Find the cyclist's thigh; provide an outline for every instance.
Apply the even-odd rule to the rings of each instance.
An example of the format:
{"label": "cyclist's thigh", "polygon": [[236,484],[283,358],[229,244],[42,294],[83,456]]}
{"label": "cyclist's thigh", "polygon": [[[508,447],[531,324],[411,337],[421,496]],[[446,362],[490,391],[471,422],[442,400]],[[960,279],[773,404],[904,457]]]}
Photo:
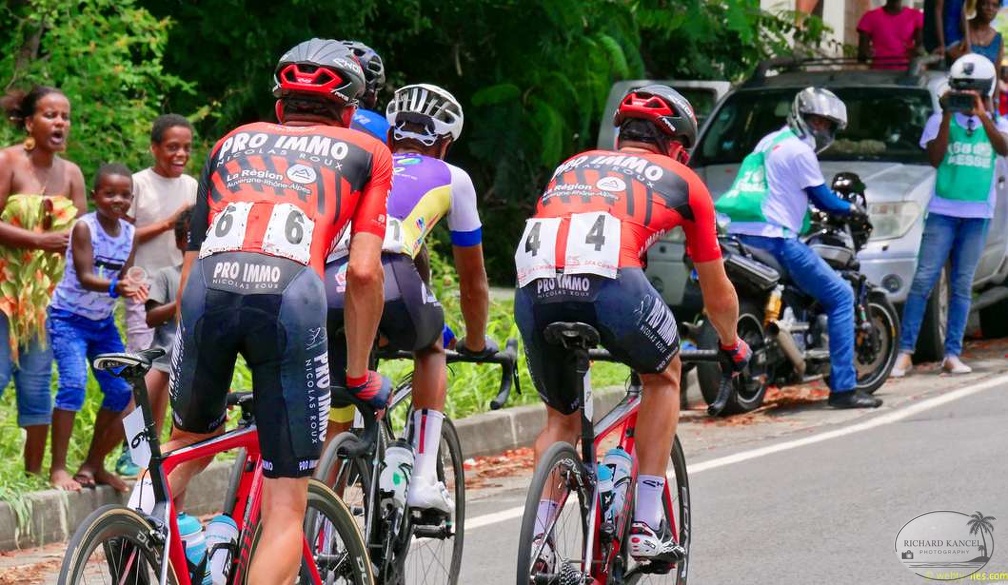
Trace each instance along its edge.
{"label": "cyclist's thigh", "polygon": [[571,414],[580,407],[581,395],[576,391],[577,383],[574,367],[574,356],[563,348],[546,342],[543,332],[549,324],[562,321],[581,321],[596,327],[596,320],[591,301],[593,294],[583,295],[557,288],[562,279],[538,279],[516,291],[514,309],[516,323],[521,334],[531,377],[542,400],[553,409],[564,415]]}
{"label": "cyclist's thigh", "polygon": [[[330,397],[325,295],[322,282],[310,268],[298,267],[294,274],[286,274],[279,284],[280,290],[270,294],[247,295],[244,300],[242,319],[244,338],[242,352],[251,369],[255,391],[255,413],[264,461],[264,474],[268,477],[308,477],[317,463],[325,433]],[[282,265],[290,261],[273,259]]]}
{"label": "cyclist's thigh", "polygon": [[443,308],[427,285],[423,281],[411,258],[403,254],[382,257],[385,268],[385,308],[379,328],[395,349],[414,351],[431,346],[441,335],[444,324],[444,315]]}
{"label": "cyclist's thigh", "polygon": [[225,420],[226,408],[225,402],[237,356],[237,344],[240,338],[239,321],[241,294],[232,291],[209,288],[216,269],[218,276],[231,259],[232,254],[220,254],[195,261],[181,299],[181,322],[172,353],[170,388],[174,424],[182,430],[195,433],[208,433],[217,429]]}
{"label": "cyclist's thigh", "polygon": [[602,345],[617,359],[641,374],[656,374],[664,371],[679,351],[679,336],[675,317],[660,295],[648,281],[642,270],[634,268],[621,268],[617,278],[602,283],[595,302]]}

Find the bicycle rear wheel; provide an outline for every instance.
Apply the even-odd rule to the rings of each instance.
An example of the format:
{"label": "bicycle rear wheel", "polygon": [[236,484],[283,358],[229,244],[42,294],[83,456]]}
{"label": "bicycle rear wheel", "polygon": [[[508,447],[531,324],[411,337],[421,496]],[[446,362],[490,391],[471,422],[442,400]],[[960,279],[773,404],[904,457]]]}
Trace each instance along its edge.
{"label": "bicycle rear wheel", "polygon": [[346,447],[358,444],[358,437],[353,432],[343,432],[336,436],[327,448],[320,461],[314,477],[332,489],[342,500],[356,520],[359,528],[363,532],[365,527],[367,504],[370,487],[371,461],[365,457],[351,458],[346,455]]}
{"label": "bicycle rear wheel", "polygon": [[[353,585],[373,585],[374,579],[363,538],[351,513],[332,490],[313,478],[309,481],[307,508],[303,526],[305,539],[311,554],[311,559],[303,558],[301,569],[295,581],[296,585],[340,584]],[[248,558],[254,559],[260,543],[261,524],[256,531]],[[317,568],[321,580],[315,581],[312,568]]]}
{"label": "bicycle rear wheel", "polygon": [[437,466],[437,479],[443,482],[454,500],[455,507],[451,519],[438,512],[428,511],[411,511],[411,521],[413,537],[407,552],[405,567],[405,584],[410,585],[415,584],[440,583],[456,585],[463,555],[465,511],[465,491],[463,458],[458,434],[451,420],[445,417],[443,421]]}
{"label": "bicycle rear wheel", "polygon": [[[79,527],[69,543],[57,581],[58,585],[93,585],[101,584],[152,585],[158,583],[162,550],[154,549],[152,536],[155,532],[150,523],[137,512],[119,505],[106,505],[92,512]],[[172,585],[177,583],[175,568],[169,562],[167,582]]]}
{"label": "bicycle rear wheel", "polygon": [[[687,581],[691,538],[691,503],[685,457],[679,439],[675,437],[671,451],[671,468],[666,474],[666,485],[663,497],[663,507],[666,519],[670,526],[675,526],[679,542],[687,552],[685,558],[673,567],[652,566],[653,573],[636,573],[627,580],[627,584],[652,585],[686,585]],[[635,565],[631,565],[631,571]]]}
{"label": "bicycle rear wheel", "polygon": [[[517,558],[517,585],[576,582],[585,571],[582,565],[587,534],[588,516],[593,496],[585,468],[573,446],[560,441],[549,448],[538,464],[532,478],[523,514]],[[538,518],[541,506],[543,510],[543,520]]]}

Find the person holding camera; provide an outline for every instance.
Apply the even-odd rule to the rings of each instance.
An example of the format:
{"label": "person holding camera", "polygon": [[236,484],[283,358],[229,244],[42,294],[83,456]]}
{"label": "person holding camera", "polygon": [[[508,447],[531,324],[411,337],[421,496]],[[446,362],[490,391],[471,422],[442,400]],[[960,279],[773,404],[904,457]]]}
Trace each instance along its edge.
{"label": "person holding camera", "polygon": [[919,145],[927,151],[930,164],[937,169],[935,187],[929,206],[919,253],[917,268],[903,312],[900,354],[890,376],[903,377],[912,367],[912,357],[923,318],[926,302],[946,262],[950,262],[951,297],[949,302],[943,371],[955,374],[969,373],[973,370],[961,361],[962,341],[970,308],[973,277],[983,249],[996,201],[994,174],[996,157],[1008,154],[1008,122],[994,114],[992,98],[997,77],[993,63],[982,55],[968,54],[957,59],[949,70],[949,89],[939,98],[943,111],[934,113],[926,123]]}

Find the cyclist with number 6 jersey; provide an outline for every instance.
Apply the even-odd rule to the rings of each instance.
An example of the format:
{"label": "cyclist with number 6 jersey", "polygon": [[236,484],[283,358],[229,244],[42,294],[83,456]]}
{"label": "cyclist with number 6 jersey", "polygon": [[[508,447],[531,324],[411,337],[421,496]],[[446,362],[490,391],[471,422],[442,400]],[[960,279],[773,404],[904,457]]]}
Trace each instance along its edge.
{"label": "cyclist with number 6 jersey", "polygon": [[[226,397],[238,353],[249,363],[255,387],[254,411],[263,455],[262,526],[258,551],[250,566],[250,585],[291,583],[300,565],[308,482],[321,452],[330,397],[325,295],[322,278],[325,256],[345,224],[352,219],[352,250],[347,266],[347,330],[348,356],[345,377],[351,391],[379,407],[386,403],[390,389],[386,380],[367,369],[367,359],[381,313],[383,281],[380,254],[392,170],[391,155],[384,143],[348,127],[364,85],[364,74],[350,50],[338,41],[314,39],[296,45],[281,57],[275,71],[274,93],[279,124],[253,123],[237,128],[216,143],[201,176],[181,277],[180,328],[173,353],[170,389],[174,413],[173,439],[166,451],[224,431]],[[181,494],[191,477],[210,462],[206,459],[178,466],[169,477],[173,493]]]}
{"label": "cyclist with number 6 jersey", "polygon": [[[518,283],[515,301],[515,317],[522,336],[533,381],[547,407],[547,425],[534,443],[537,461],[554,442],[563,441],[576,445],[581,430],[577,386],[569,377],[568,354],[563,347],[547,344],[542,333],[549,323],[578,320],[598,329],[602,345],[615,357],[641,374],[643,393],[636,433],[639,469],[635,514],[630,535],[630,554],[639,560],[679,561],[683,554],[664,519],[661,498],[679,413],[680,372],[679,339],[675,317],[645,277],[641,264],[648,247],[677,225],[685,231],[688,249],[698,273],[706,310],[720,337],[724,363],[740,372],[752,352],[735,333],[739,300],[725,273],[717,239],[713,204],[708,191],[697,175],[687,167],[688,149],[695,144],[697,128],[691,104],[668,86],[652,85],[629,91],[621,101],[613,121],[619,130],[617,151],[593,150],[576,155],[558,166],[526,225],[515,255]],[[559,504],[543,499],[537,515],[537,526],[550,526]],[[550,534],[538,535],[536,550],[551,551],[549,546],[538,546],[538,539],[550,544]]]}
{"label": "cyclist with number 6 jersey", "polygon": [[[463,125],[462,107],[447,90],[427,83],[401,87],[388,105],[389,141],[393,151],[395,181],[387,202],[388,220],[382,250],[382,261],[385,271],[385,308],[378,330],[394,349],[414,352],[413,411],[408,433],[416,457],[407,495],[407,506],[419,509],[435,509],[450,515],[455,507],[444,485],[436,479],[436,464],[446,396],[446,358],[442,342],[445,313],[419,271],[415,262],[429,233],[443,216],[450,231],[455,265],[459,275],[460,301],[467,332],[455,348],[461,353],[490,356],[497,352],[496,344],[485,337],[489,303],[489,292],[482,250],[481,225],[473,183],[465,171],[443,160],[451,144],[459,138]],[[326,268],[326,286],[329,305],[329,328],[334,331],[343,326],[347,245],[343,239],[331,256]],[[335,393],[329,437],[349,427],[354,411]],[[347,348],[342,338],[330,338],[330,359],[334,386],[339,386]]]}

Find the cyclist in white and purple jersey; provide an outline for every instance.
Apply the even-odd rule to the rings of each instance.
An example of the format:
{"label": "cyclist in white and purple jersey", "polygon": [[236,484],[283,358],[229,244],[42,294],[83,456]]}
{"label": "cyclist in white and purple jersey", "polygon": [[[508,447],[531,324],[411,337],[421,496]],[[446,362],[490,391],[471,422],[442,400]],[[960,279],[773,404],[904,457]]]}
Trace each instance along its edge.
{"label": "cyclist in white and purple jersey", "polygon": [[[408,433],[416,457],[406,503],[412,508],[438,510],[449,515],[455,506],[444,485],[436,479],[436,464],[446,393],[446,360],[441,336],[444,325],[443,309],[416,267],[426,237],[442,217],[446,219],[452,241],[455,266],[458,271],[461,307],[467,333],[456,345],[457,352],[487,357],[497,352],[497,346],[485,336],[489,302],[489,294],[482,250],[481,226],[473,183],[465,171],[442,160],[451,144],[458,139],[464,122],[461,106],[449,92],[433,85],[421,84],[399,88],[387,109],[390,147],[393,153],[394,181],[387,202],[387,222],[382,259],[385,272],[385,304],[379,331],[392,348],[414,352],[413,413]],[[328,325],[331,332],[342,328],[347,250],[345,238],[341,240],[327,262],[325,283],[329,306]],[[355,409],[334,394],[328,438],[349,427]],[[330,364],[333,386],[340,386],[346,352],[345,341],[338,335],[330,335]]]}

